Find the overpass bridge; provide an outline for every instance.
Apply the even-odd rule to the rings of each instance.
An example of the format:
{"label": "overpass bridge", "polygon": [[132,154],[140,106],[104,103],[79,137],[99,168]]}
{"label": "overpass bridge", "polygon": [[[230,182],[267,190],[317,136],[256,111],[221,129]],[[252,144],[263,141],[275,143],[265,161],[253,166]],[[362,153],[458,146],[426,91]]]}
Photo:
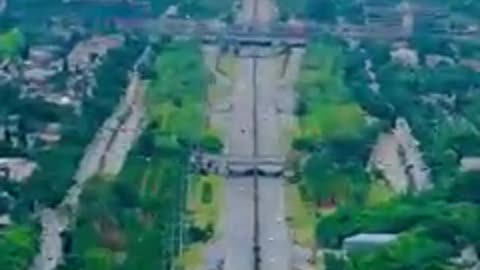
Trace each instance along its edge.
{"label": "overpass bridge", "polygon": [[197,38],[201,40],[205,43],[216,43],[232,45],[280,46],[299,47],[305,46],[310,40],[325,34],[329,34],[346,38],[372,38],[395,39],[408,37],[409,33],[405,32],[399,27],[392,29],[392,27],[384,28],[376,26],[362,26],[347,24],[341,24],[333,26],[307,22],[308,23],[292,23],[278,22],[267,24],[237,24],[229,25],[219,22],[196,21],[181,19],[163,18],[148,26],[152,31],[161,35],[174,36],[178,38]]}
{"label": "overpass bridge", "polygon": [[247,176],[257,174],[257,175],[276,176],[282,176],[285,171],[285,167],[286,159],[282,157],[272,156],[260,156],[256,157],[248,156],[222,155],[218,155],[202,153],[198,153],[192,157],[192,161],[195,167],[201,171],[211,173],[232,176]]}
{"label": "overpass bridge", "polygon": [[234,45],[247,45],[268,46],[277,45],[300,46],[305,46],[309,38],[308,33],[303,25],[297,24],[278,23],[268,24],[239,24],[227,25],[226,23],[205,21],[195,21],[182,19],[162,18],[155,22],[149,24],[148,28],[152,31],[161,35],[174,36],[180,38],[197,38],[206,43],[222,43]]}
{"label": "overpass bridge", "polygon": [[[162,18],[149,23],[146,27],[152,32],[160,35],[173,36],[177,38],[197,38],[206,43],[215,43],[236,46],[248,45],[263,46],[303,47],[312,39],[326,34],[346,38],[371,39],[383,39],[392,40],[409,38],[412,33],[398,25],[381,25],[377,24],[367,25],[357,25],[344,23],[335,25],[328,25],[309,22],[294,22],[290,23],[280,22],[265,24],[234,24],[230,25],[222,22],[202,21],[195,21],[186,19],[172,18]],[[431,31],[424,34],[439,38],[460,39],[475,39],[480,37],[480,29],[476,31],[468,33],[446,32]]]}

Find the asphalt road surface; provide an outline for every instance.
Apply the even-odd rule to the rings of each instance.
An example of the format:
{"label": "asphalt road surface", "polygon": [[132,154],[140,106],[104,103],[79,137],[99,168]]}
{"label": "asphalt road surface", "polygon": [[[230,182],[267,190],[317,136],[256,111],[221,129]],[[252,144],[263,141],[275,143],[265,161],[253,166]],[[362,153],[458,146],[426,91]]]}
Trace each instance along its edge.
{"label": "asphalt road surface", "polygon": [[[288,228],[285,218],[284,181],[280,178],[259,177],[258,181],[259,233],[259,242],[261,249],[261,270],[285,270],[290,269],[290,257],[291,245],[288,233]],[[283,156],[280,135],[282,131],[279,114],[277,113],[276,102],[279,89],[279,83],[281,79],[280,69],[281,65],[281,59],[277,57],[272,58],[257,59],[256,71],[257,103],[257,112],[258,156],[274,156],[279,157]]]}
{"label": "asphalt road surface", "polygon": [[279,64],[278,58],[266,58],[262,59],[256,59],[256,85],[257,89],[256,93],[257,111],[257,136],[258,147],[257,152],[259,156],[272,156],[277,157],[281,155],[281,148],[279,144],[280,132],[281,132],[279,118],[276,111],[276,97],[278,93],[277,89],[279,80],[278,64]]}
{"label": "asphalt road surface", "polygon": [[[224,224],[225,262],[225,270],[246,270],[253,269],[254,258],[253,254],[254,218],[254,206],[253,177],[235,177],[227,179],[225,187],[226,191],[226,204],[224,216],[225,220]],[[254,156],[254,134],[253,107],[254,103],[253,72],[253,59],[239,59],[237,72],[233,87],[232,98],[232,109],[228,147],[230,155],[250,157]]]}
{"label": "asphalt road surface", "polygon": [[286,270],[290,269],[290,259],[291,247],[288,233],[288,229],[285,218],[285,207],[283,183],[282,179],[276,178],[261,177],[259,180],[259,223],[259,241],[261,248],[261,262],[260,266],[261,270]]}
{"label": "asphalt road surface", "polygon": [[[229,155],[248,157],[261,156],[283,156],[280,140],[281,124],[276,108],[276,97],[281,82],[278,58],[266,59],[251,59],[239,58],[235,78],[233,83],[231,121],[227,146]],[[253,242],[254,234],[254,177],[239,177],[226,179],[226,203],[223,222],[224,226],[222,242],[225,250],[225,270],[251,270],[254,266]],[[290,258],[291,248],[285,216],[283,181],[279,178],[259,177],[258,182],[259,239],[262,270],[285,270],[290,269]],[[243,0],[243,6],[237,17],[237,22],[244,23],[267,23],[274,19],[276,12],[273,2],[266,0]]]}
{"label": "asphalt road surface", "polygon": [[254,103],[253,72],[254,64],[252,59],[238,59],[238,65],[236,77],[234,83],[232,95],[232,122],[230,123],[229,150],[229,154],[237,156],[253,157],[254,151],[254,133],[253,109]]}
{"label": "asphalt road surface", "polygon": [[253,269],[254,260],[253,247],[253,226],[254,222],[253,187],[253,177],[241,177],[228,179],[226,186],[226,217],[227,222],[225,225],[225,252],[226,256],[225,265],[225,270],[248,270]]}

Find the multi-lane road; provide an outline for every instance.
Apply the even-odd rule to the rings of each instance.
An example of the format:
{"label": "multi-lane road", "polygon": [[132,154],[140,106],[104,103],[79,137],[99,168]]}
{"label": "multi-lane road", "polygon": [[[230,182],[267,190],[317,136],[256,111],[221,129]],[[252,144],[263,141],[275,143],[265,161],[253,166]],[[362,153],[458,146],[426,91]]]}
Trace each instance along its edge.
{"label": "multi-lane road", "polygon": [[[256,265],[263,270],[285,270],[290,269],[290,260],[291,246],[285,216],[283,181],[279,178],[258,176],[259,177],[229,177],[226,182],[226,204],[224,216],[224,229],[225,263],[224,270],[254,270]],[[227,143],[228,154],[236,156],[249,157],[275,156],[279,157],[283,155],[280,137],[281,123],[276,106],[278,90],[282,81],[279,57],[257,59],[251,58],[237,58],[237,70],[233,83],[230,131]],[[275,5],[269,0],[244,0],[241,11],[237,17],[237,21],[243,23],[267,23],[275,18]],[[257,244],[259,248],[259,252],[255,255],[254,248]],[[254,263],[257,254],[260,259],[259,264]]]}
{"label": "multi-lane road", "polygon": [[[291,246],[288,234],[288,229],[285,218],[284,197],[284,181],[280,178],[258,177],[258,215],[260,256],[261,260],[260,267],[263,270],[285,270],[290,269],[290,252]],[[278,58],[264,58],[255,60],[256,66],[254,75],[256,92],[256,114],[257,134],[256,138],[257,152],[258,156],[283,156],[280,138],[280,134],[282,130],[279,116],[276,107],[276,97],[278,93],[278,83],[280,80],[279,66],[280,62]]]}

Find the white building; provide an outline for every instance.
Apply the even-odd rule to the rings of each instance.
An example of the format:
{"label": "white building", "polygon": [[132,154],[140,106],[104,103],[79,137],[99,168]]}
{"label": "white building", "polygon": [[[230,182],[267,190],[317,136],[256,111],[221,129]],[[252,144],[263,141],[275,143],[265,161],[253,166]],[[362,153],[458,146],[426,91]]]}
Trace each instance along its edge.
{"label": "white building", "polygon": [[359,234],[343,239],[343,249],[350,253],[360,252],[365,251],[369,251],[377,248],[382,247],[395,241],[399,238],[397,234],[386,234],[378,233],[368,234]]}
{"label": "white building", "polygon": [[0,177],[5,177],[9,180],[16,182],[22,182],[29,178],[34,172],[38,167],[36,163],[32,161],[28,160],[24,158],[0,158]]}
{"label": "white building", "polygon": [[409,67],[417,67],[419,64],[419,59],[418,54],[415,50],[407,48],[397,48],[399,49],[390,52],[390,54],[392,61],[403,65]]}

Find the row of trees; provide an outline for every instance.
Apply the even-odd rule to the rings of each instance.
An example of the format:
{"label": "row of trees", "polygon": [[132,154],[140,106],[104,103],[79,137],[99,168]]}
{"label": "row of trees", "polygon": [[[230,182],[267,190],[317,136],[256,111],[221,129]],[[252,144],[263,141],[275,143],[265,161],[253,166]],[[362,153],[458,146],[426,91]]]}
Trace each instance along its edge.
{"label": "row of trees", "polygon": [[157,142],[170,143],[180,143],[184,145],[197,146],[209,152],[219,152],[223,145],[214,135],[204,133],[205,119],[205,101],[208,81],[210,77],[203,65],[199,43],[182,41],[165,45],[162,49],[154,64],[154,71],[151,77],[150,91],[147,93],[148,113],[153,122],[151,126],[155,134]]}
{"label": "row of trees", "polygon": [[301,170],[303,182],[311,199],[318,204],[327,204],[334,205],[348,201],[355,200],[358,204],[364,201],[369,185],[369,178],[364,169],[368,160],[370,150],[383,123],[379,121],[367,123],[366,118],[367,114],[356,101],[352,88],[348,83],[347,65],[349,58],[344,55],[344,45],[330,39],[326,39],[307,48],[307,54],[297,86],[299,93],[298,107],[296,111],[299,118],[300,128],[299,134],[292,144],[294,148],[308,154],[308,159]]}

